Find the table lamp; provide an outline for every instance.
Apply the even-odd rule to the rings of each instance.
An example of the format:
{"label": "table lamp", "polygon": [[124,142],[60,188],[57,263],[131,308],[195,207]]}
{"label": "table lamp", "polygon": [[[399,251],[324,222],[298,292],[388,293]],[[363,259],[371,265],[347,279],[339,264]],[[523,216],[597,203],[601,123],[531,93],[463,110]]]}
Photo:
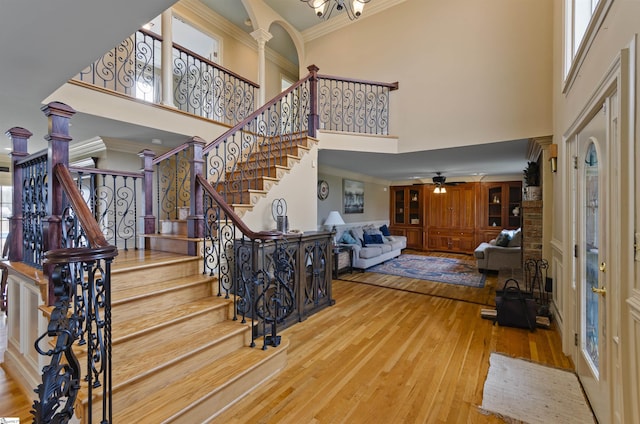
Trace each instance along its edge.
{"label": "table lamp", "polygon": [[328,216],[326,220],[324,222],[324,226],[328,227],[332,227],[332,230],[331,230],[334,235],[334,246],[336,243],[335,237],[336,233],[336,226],[339,225],[344,225],[345,223],[342,218],[338,211],[331,211]]}

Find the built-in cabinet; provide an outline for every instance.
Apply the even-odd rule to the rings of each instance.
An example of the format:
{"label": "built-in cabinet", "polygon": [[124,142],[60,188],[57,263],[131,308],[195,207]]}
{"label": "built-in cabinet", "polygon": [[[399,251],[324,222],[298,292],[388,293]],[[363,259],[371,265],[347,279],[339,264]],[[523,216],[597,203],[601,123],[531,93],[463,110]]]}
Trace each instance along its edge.
{"label": "built-in cabinet", "polygon": [[476,183],[465,183],[457,185],[447,185],[445,193],[438,193],[433,190],[429,190],[429,207],[427,216],[428,230],[428,249],[470,253],[475,249],[476,199]]}
{"label": "built-in cabinet", "polygon": [[390,188],[391,195],[390,204],[390,232],[395,235],[407,236],[407,247],[415,249],[424,249],[424,225],[425,211],[424,192],[425,190],[423,185],[413,185],[411,186],[394,186]]}
{"label": "built-in cabinet", "polygon": [[488,241],[496,237],[502,229],[515,229],[521,227],[522,213],[522,181],[509,181],[506,182],[445,184],[446,193],[435,192],[433,184],[425,184],[406,186],[391,186],[390,191],[390,230],[392,234],[407,236],[407,246],[412,249],[471,253],[480,242]]}
{"label": "built-in cabinet", "polygon": [[479,192],[479,197],[480,210],[479,208],[477,231],[478,233],[477,242],[487,242],[497,236],[502,229],[515,229],[521,227],[522,205],[522,181],[511,181],[507,182],[481,183]]}

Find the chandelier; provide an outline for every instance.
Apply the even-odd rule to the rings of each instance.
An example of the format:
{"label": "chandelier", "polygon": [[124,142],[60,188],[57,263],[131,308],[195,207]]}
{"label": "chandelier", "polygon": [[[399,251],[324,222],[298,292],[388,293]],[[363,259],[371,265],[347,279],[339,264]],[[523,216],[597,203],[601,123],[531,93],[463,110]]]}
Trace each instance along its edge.
{"label": "chandelier", "polygon": [[371,0],[299,0],[307,3],[309,7],[313,8],[317,16],[322,19],[328,19],[335,8],[339,11],[346,10],[349,19],[354,20],[360,17],[364,9],[364,5]]}

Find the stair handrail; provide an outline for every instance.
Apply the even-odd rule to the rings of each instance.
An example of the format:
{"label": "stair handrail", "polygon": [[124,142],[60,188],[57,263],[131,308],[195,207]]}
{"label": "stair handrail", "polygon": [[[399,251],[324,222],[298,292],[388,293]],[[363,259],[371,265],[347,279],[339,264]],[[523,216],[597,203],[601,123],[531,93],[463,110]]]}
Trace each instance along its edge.
{"label": "stair handrail", "polygon": [[315,136],[317,116],[314,112],[314,86],[316,66],[309,66],[310,73],[279,94],[203,148],[204,171],[209,182],[220,192],[228,204],[249,204],[247,197],[249,190],[265,190],[265,177],[274,177],[277,172],[277,166],[287,166],[289,152],[297,148],[298,140],[306,135]]}
{"label": "stair handrail", "polygon": [[309,74],[286,89],[252,113],[243,120],[232,127],[214,140],[205,147],[203,151],[204,155],[208,153],[214,148],[227,138],[239,131],[264,112],[288,95],[312,78],[314,74],[310,73]]}
{"label": "stair handrail", "polygon": [[[82,368],[72,348],[76,342],[87,345],[87,375],[83,378],[87,383],[88,412],[87,422],[93,422],[93,414],[100,415],[93,407],[93,389],[100,391],[102,414],[100,423],[112,423],[111,306],[111,263],[118,253],[117,247],[109,244],[77,187],[70,172],[63,163],[58,163],[52,170],[70,204],[70,209],[63,212],[63,240],[67,243],[66,247],[47,251],[44,255],[44,264],[53,282],[56,298],[47,329],[35,342],[35,349],[41,355],[51,357],[50,364],[43,367],[42,382],[35,390],[38,396],[34,401],[32,413],[36,422],[49,423],[54,422],[67,423],[73,416],[78,394],[81,389]],[[70,227],[82,226],[82,232],[76,229],[75,238],[71,237]],[[55,347],[49,348],[48,338],[54,338]]]}

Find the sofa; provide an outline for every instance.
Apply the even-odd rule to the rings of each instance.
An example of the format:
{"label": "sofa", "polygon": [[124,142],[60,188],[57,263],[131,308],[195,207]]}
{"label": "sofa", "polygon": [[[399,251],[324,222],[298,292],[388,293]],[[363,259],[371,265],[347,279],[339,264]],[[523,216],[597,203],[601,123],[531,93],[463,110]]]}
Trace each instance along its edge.
{"label": "sofa", "polygon": [[351,248],[352,253],[353,263],[353,267],[364,270],[370,267],[381,263],[398,256],[401,254],[402,249],[406,248],[406,236],[391,235],[388,230],[386,223],[380,226],[372,224],[368,225],[343,228],[335,235],[339,246]]}
{"label": "sofa", "polygon": [[521,229],[515,230],[502,230],[500,234],[489,242],[483,242],[475,249],[474,253],[477,263],[477,267],[480,272],[491,271],[497,271],[505,268],[518,269],[522,268],[522,258],[521,254],[522,234]]}

